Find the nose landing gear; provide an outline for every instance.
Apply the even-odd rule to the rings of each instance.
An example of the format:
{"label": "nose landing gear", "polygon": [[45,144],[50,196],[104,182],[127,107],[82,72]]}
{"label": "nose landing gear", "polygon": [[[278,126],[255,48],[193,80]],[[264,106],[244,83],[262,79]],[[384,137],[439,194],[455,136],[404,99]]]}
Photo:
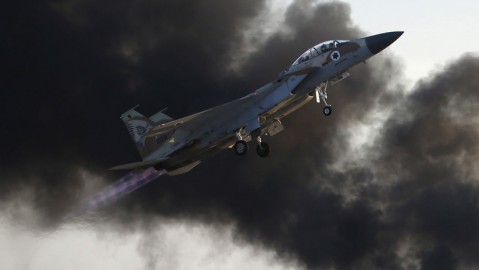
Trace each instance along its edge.
{"label": "nose landing gear", "polygon": [[330,114],[331,116],[332,110],[331,106],[328,105],[324,107],[323,110],[324,115],[329,116]]}
{"label": "nose landing gear", "polygon": [[323,112],[325,116],[330,116],[332,112],[332,110],[331,105],[327,103],[327,91],[326,93],[328,81],[322,83],[315,89],[316,101],[319,105],[321,99],[325,103],[325,107],[323,108]]}

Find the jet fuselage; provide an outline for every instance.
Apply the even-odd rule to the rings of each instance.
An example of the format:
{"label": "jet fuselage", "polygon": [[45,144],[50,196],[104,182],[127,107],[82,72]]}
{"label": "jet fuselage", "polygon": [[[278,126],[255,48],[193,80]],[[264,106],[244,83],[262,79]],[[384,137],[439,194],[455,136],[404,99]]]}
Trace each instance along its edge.
{"label": "jet fuselage", "polygon": [[[246,96],[236,100],[184,118],[163,123],[148,123],[140,129],[145,131],[143,135],[134,134],[134,129],[130,131],[142,155],[143,160],[149,165],[157,160],[156,168],[166,169],[172,174],[184,173],[190,170],[207,156],[225,148],[232,147],[236,150],[238,141],[246,142],[254,139],[258,140],[258,155],[263,145],[260,136],[268,134],[273,135],[282,130],[280,119],[303,106],[314,98],[315,93],[318,101],[322,98],[330,111],[324,111],[327,116],[331,113],[331,108],[326,102],[325,89],[318,89],[319,85],[326,87],[329,80],[333,83],[340,81],[347,70],[371,57],[387,47],[401,36],[403,32],[390,32],[353,40],[334,40],[321,43],[304,52],[291,66],[288,70],[281,73],[278,78]],[[142,116],[132,109],[123,114],[122,118],[128,126],[132,114]],[[131,168],[126,166],[121,168]]]}

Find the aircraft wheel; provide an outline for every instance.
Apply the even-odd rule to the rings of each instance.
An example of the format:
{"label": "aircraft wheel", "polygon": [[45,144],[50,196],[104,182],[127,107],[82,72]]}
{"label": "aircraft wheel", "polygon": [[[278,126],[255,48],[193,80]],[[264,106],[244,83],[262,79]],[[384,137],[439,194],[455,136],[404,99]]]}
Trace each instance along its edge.
{"label": "aircraft wheel", "polygon": [[329,116],[331,115],[332,111],[332,110],[331,106],[325,106],[323,109],[323,111],[324,115]]}
{"label": "aircraft wheel", "polygon": [[270,149],[269,145],[267,143],[263,142],[262,141],[260,146],[259,144],[256,149],[257,153],[260,157],[267,157],[269,155]]}
{"label": "aircraft wheel", "polygon": [[247,153],[248,147],[248,146],[246,142],[242,140],[240,140],[236,142],[233,147],[234,150],[237,155],[245,155]]}

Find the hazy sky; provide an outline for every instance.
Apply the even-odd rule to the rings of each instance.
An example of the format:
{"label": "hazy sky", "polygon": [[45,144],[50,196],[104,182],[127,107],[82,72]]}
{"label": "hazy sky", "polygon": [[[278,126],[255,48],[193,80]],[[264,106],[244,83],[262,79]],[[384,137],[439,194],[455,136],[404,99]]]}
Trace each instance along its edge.
{"label": "hazy sky", "polygon": [[[479,264],[479,104],[479,56],[463,54],[477,51],[477,6],[476,2],[416,1],[347,1],[274,0],[208,1],[172,0],[131,1],[127,0],[34,0],[30,1],[7,1],[0,11],[0,101],[0,122],[2,133],[0,144],[0,268],[5,269],[432,269],[475,269]],[[312,103],[284,119],[285,131],[267,140],[273,148],[270,157],[262,159],[253,154],[240,158],[226,150],[207,160],[186,175],[161,178],[92,215],[78,220],[62,220],[80,201],[124,174],[107,171],[110,166],[135,161],[139,158],[118,115],[138,103],[141,111],[147,116],[166,106],[174,119],[241,97],[270,81],[310,46],[332,38],[348,38],[399,30],[406,31],[403,36],[373,59],[350,70],[351,76],[327,92],[336,112],[330,117],[324,117],[319,106]]]}

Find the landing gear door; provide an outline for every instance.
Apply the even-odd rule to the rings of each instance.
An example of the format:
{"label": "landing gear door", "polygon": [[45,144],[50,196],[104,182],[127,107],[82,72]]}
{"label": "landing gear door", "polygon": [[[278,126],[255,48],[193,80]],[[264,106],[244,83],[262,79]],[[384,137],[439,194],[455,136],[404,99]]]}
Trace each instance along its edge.
{"label": "landing gear door", "polygon": [[273,136],[284,130],[284,128],[282,124],[278,119],[274,120],[272,124],[267,128],[267,133],[271,136]]}

